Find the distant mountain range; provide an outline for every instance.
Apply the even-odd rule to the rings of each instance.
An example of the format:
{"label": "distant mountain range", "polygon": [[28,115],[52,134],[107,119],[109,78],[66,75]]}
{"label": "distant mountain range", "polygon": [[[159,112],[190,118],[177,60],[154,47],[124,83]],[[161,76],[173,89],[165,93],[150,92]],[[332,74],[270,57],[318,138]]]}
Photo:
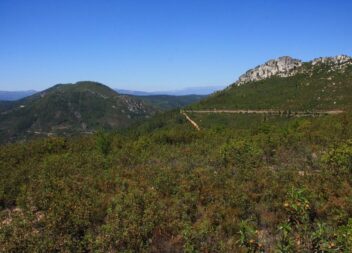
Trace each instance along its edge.
{"label": "distant mountain range", "polygon": [[203,87],[191,87],[183,89],[176,90],[160,91],[147,92],[143,91],[139,91],[120,89],[115,89],[118,93],[139,96],[160,95],[182,96],[189,95],[209,95],[226,87],[222,86],[205,86]]}
{"label": "distant mountain range", "polygon": [[29,90],[27,91],[0,91],[0,101],[14,101],[34,94],[38,91],[33,90]]}
{"label": "distant mountain range", "polygon": [[[162,95],[177,96],[200,95],[204,95],[202,96],[208,95],[216,91],[220,90],[224,88],[223,86],[206,86],[202,87],[192,87],[178,90],[160,91],[151,91],[153,92],[140,91],[121,89],[113,89],[121,94],[137,96],[147,96]],[[0,101],[13,101],[21,99],[25,97],[30,96],[38,92],[34,90],[28,90],[26,91],[0,91]]]}

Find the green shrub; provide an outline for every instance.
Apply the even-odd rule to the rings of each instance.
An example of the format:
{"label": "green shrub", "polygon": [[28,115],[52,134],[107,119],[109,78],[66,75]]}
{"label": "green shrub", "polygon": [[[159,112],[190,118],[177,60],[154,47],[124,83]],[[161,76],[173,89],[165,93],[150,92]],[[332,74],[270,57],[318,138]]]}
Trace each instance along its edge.
{"label": "green shrub", "polygon": [[352,172],[352,140],[349,140],[344,143],[336,147],[329,150],[323,157],[323,162],[332,168],[337,169],[345,169],[349,171],[350,172]]}
{"label": "green shrub", "polygon": [[110,152],[112,144],[112,137],[110,134],[102,132],[98,132],[96,135],[96,144],[97,148],[102,154],[106,156]]}
{"label": "green shrub", "polygon": [[226,165],[238,167],[242,168],[246,168],[255,167],[262,163],[263,151],[256,145],[247,141],[234,141],[229,143],[222,146],[220,152],[223,161]]}

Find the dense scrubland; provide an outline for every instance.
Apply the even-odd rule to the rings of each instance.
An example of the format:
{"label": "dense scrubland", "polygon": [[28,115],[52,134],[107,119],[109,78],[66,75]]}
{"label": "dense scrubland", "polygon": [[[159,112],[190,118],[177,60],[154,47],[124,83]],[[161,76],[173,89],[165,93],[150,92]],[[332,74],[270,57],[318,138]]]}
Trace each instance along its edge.
{"label": "dense scrubland", "polygon": [[5,252],[340,252],[351,252],[352,245],[352,115],[348,113],[314,118],[295,118],[253,115],[197,115],[197,120],[203,129],[196,132],[180,113],[175,111],[160,115],[128,130],[112,133],[101,133],[69,139],[57,137],[34,140],[30,142],[6,145],[0,147],[0,202],[1,214],[0,237],[0,251]]}

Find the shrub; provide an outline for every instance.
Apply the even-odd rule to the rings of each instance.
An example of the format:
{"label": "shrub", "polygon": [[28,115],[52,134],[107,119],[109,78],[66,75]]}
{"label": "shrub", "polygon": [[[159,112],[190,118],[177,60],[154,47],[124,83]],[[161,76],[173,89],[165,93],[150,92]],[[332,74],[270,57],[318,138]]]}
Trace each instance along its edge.
{"label": "shrub", "polygon": [[352,140],[349,140],[344,143],[340,145],[329,150],[328,153],[323,156],[323,162],[334,169],[345,169],[350,172],[352,172]]}
{"label": "shrub", "polygon": [[112,143],[112,139],[110,134],[102,132],[98,132],[96,136],[96,144],[97,148],[102,154],[106,156],[110,152]]}
{"label": "shrub", "polygon": [[262,161],[263,151],[259,147],[252,143],[245,141],[234,141],[229,143],[222,146],[220,150],[222,160],[226,165],[244,168],[257,167]]}

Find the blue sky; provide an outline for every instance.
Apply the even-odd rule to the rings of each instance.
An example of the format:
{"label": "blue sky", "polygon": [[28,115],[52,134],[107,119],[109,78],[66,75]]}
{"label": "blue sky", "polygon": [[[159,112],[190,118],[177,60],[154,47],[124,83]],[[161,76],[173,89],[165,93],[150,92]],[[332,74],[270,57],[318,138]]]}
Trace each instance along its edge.
{"label": "blue sky", "polygon": [[151,91],[156,90],[170,90],[196,86],[225,86],[234,81],[246,70],[272,58],[287,55],[306,60],[321,56],[330,56],[340,54],[352,55],[352,0],[328,0],[281,1],[267,0],[248,1],[166,0],[50,0],[0,0],[0,90],[9,90],[44,89],[57,83],[75,82],[81,80],[92,80],[101,82],[115,88]]}

